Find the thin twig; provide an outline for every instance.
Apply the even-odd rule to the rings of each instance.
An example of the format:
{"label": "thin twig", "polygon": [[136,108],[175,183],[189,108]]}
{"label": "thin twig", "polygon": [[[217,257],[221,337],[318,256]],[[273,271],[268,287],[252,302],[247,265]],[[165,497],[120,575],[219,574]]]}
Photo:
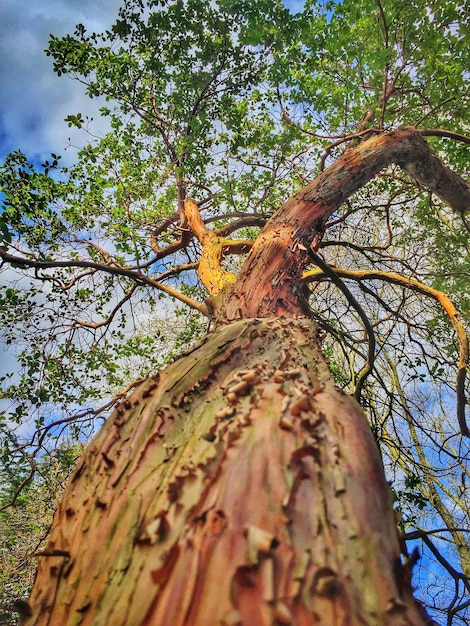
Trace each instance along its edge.
{"label": "thin twig", "polygon": [[[462,435],[470,437],[470,433],[465,416],[465,407],[466,403],[465,388],[466,369],[468,365],[469,355],[469,342],[466,332],[456,308],[447,295],[415,279],[402,276],[396,273],[377,270],[348,270],[337,268],[333,270],[327,266],[330,271],[337,277],[344,277],[359,281],[366,279],[378,279],[405,287],[432,297],[437,300],[447,314],[456,333],[459,343],[459,361],[456,380],[457,412],[457,417]],[[318,271],[304,272],[303,278],[305,281],[314,280],[321,276]],[[331,273],[327,272],[320,266],[327,276],[331,277]]]}
{"label": "thin twig", "polygon": [[371,324],[366,314],[360,304],[354,297],[346,285],[339,277],[335,270],[326,264],[323,259],[310,248],[308,252],[314,262],[332,281],[341,291],[345,296],[349,303],[356,311],[359,315],[364,326],[368,337],[368,353],[366,363],[359,373],[356,383],[355,394],[356,399],[360,401],[362,389],[366,379],[372,370],[375,358],[375,335]]}

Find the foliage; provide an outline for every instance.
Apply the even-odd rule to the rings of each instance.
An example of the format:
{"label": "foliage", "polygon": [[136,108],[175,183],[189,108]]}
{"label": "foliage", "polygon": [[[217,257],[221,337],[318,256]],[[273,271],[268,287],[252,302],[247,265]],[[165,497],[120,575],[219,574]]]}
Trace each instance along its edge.
{"label": "foliage", "polygon": [[[5,465],[5,458],[0,466],[0,561],[0,620],[2,624],[17,624],[16,611],[10,611],[16,601],[27,599],[34,576],[35,570],[34,553],[39,551],[48,534],[54,511],[62,493],[64,482],[75,465],[77,459],[82,450],[82,446],[67,446],[63,444],[48,455],[38,461],[35,481],[19,468],[12,468],[10,464]],[[5,507],[12,501],[12,506]]]}
{"label": "foliage", "polygon": [[[1,168],[0,252],[5,280],[0,292],[0,317],[4,341],[16,356],[20,368],[2,378],[4,412],[0,418],[4,467],[20,469],[18,475],[30,476],[30,459],[56,449],[64,438],[84,442],[114,404],[111,396],[164,363],[207,329],[205,291],[196,273],[201,248],[182,218],[182,202],[191,195],[197,199],[205,223],[221,235],[243,240],[253,239],[275,209],[323,168],[365,137],[404,125],[418,126],[443,161],[468,179],[469,72],[469,15],[462,3],[418,0],[407,4],[393,0],[346,0],[342,3],[306,1],[302,11],[294,13],[281,3],[264,0],[177,0],[169,2],[125,0],[114,24],[104,33],[90,33],[79,23],[73,36],[52,37],[47,51],[57,73],[80,79],[90,97],[105,96],[108,102],[101,113],[111,121],[111,131],[101,137],[81,112],[72,112],[65,121],[90,135],[72,167],[62,167],[59,154],[38,168],[19,152],[10,154]],[[445,528],[441,536],[451,538],[428,574],[421,578],[421,595],[434,611],[457,624],[466,622],[463,592],[469,589],[470,559],[467,547],[470,505],[464,488],[468,479],[468,444],[460,440],[455,421],[455,372],[459,348],[445,313],[421,294],[380,280],[344,280],[376,332],[376,358],[361,395],[402,510],[404,531],[424,549],[423,569],[434,554],[423,533]],[[399,273],[450,295],[466,323],[470,320],[468,218],[450,212],[396,168],[389,168],[341,207],[327,225],[320,252],[330,265],[354,271],[366,268]],[[358,373],[367,363],[367,339],[360,318],[334,284],[321,275],[309,285],[312,314],[326,330],[325,345],[337,383],[354,393]],[[232,272],[239,267],[238,256],[225,259]],[[441,578],[438,595],[432,587]],[[454,578],[455,569],[467,577]]]}

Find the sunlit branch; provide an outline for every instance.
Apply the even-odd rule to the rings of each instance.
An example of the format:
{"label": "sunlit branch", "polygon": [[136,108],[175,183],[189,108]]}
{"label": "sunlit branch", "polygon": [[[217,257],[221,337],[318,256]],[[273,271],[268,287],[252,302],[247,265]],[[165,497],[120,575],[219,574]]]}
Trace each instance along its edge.
{"label": "sunlit branch", "polygon": [[[353,279],[357,281],[378,279],[405,287],[432,297],[437,300],[444,310],[449,318],[459,340],[459,361],[457,373],[457,416],[462,434],[470,437],[470,432],[466,423],[465,414],[465,385],[466,369],[468,365],[469,351],[468,338],[457,310],[447,295],[414,279],[402,276],[395,273],[377,270],[347,270],[335,267],[333,271],[336,276]],[[303,279],[307,283],[322,277],[323,272],[316,270],[304,272]]]}
{"label": "sunlit branch", "polygon": [[188,224],[203,247],[198,267],[198,272],[203,283],[209,292],[211,296],[216,296],[222,292],[226,287],[234,283],[236,279],[236,275],[223,269],[221,263],[224,253],[224,249],[234,243],[224,238],[219,237],[205,225],[200,215],[198,207],[196,203],[193,199],[186,199],[184,205],[185,214]]}
{"label": "sunlit branch", "polygon": [[[194,235],[190,230],[174,225],[179,219],[178,213],[174,215],[164,220],[152,233],[150,237],[150,246],[155,254],[153,258],[139,266],[142,268],[149,267],[159,260],[186,247]],[[224,237],[243,228],[254,226],[262,227],[266,222],[267,218],[259,215],[242,215],[238,213],[216,216],[203,220],[204,224],[232,217],[240,218],[214,231],[217,236]],[[181,238],[162,248],[157,238],[171,226],[181,231]],[[232,252],[237,254],[249,251],[247,247],[239,252]],[[252,245],[250,241],[246,245]]]}

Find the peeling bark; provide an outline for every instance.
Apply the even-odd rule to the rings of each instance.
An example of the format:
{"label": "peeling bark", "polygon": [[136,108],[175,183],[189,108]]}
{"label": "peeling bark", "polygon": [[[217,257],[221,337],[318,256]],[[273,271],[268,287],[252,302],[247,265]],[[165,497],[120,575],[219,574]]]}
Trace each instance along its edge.
{"label": "peeling bark", "polygon": [[324,226],[328,218],[346,200],[386,167],[395,164],[406,170],[418,183],[433,192],[454,211],[464,213],[470,210],[470,187],[468,183],[443,164],[431,150],[417,129],[409,126],[392,132],[372,137],[346,153],[282,206],[271,218],[255,242],[241,270],[238,280],[227,296],[219,312],[220,319],[229,320],[251,317],[279,315],[294,316],[304,309],[304,294],[298,287],[302,274],[309,261],[307,248],[317,249],[323,235]]}
{"label": "peeling bark", "polygon": [[304,319],[247,319],[216,330],[160,374],[148,379],[116,410],[81,459],[57,513],[45,555],[39,558],[38,574],[30,601],[31,613],[25,625],[159,626],[264,625],[280,624],[337,626],[422,625],[430,623],[411,595],[409,564],[403,564],[392,511],[391,495],[383,473],[379,454],[365,417],[357,403],[335,387],[322,356],[315,329]]}

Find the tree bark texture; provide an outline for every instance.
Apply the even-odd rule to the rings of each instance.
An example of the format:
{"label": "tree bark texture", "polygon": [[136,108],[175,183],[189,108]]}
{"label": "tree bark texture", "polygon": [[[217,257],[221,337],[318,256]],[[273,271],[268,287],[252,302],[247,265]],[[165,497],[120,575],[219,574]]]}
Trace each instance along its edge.
{"label": "tree bark texture", "polygon": [[209,626],[224,625],[419,626],[430,622],[411,595],[409,563],[403,563],[393,514],[390,489],[385,480],[379,453],[360,405],[334,386],[321,352],[317,331],[306,319],[244,319],[219,328],[159,374],[150,378],[117,408],[79,462],[56,516],[47,547],[39,558],[37,578],[30,601],[31,615],[24,624],[59,626]]}
{"label": "tree bark texture", "polygon": [[397,130],[372,137],[346,153],[276,211],[256,240],[241,270],[237,281],[219,311],[219,317],[225,320],[239,319],[245,317],[293,316],[305,308],[304,295],[299,285],[302,274],[307,264],[311,262],[307,248],[318,249],[327,219],[353,194],[365,185],[381,171],[392,164],[397,165],[407,172],[418,184],[431,191],[456,212],[464,213],[470,210],[470,184],[443,164],[431,150],[417,129],[408,126]]}

